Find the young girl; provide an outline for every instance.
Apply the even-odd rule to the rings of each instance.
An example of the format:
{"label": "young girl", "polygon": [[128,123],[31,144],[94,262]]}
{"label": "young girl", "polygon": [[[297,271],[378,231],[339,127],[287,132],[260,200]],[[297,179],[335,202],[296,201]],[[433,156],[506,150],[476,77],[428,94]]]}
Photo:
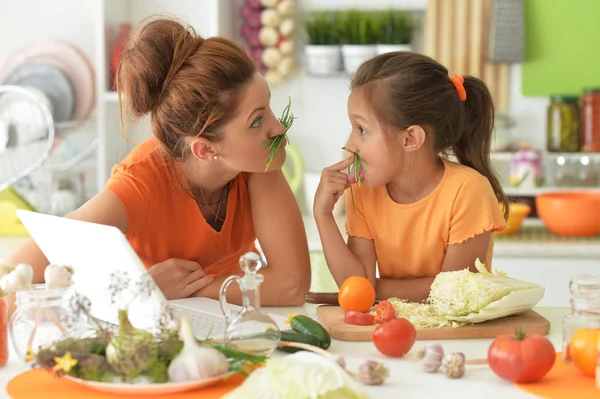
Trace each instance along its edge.
{"label": "young girl", "polygon": [[[198,295],[217,299],[221,284],[231,274],[242,274],[238,261],[241,255],[254,249],[254,241],[258,239],[270,264],[259,272],[266,276],[260,299],[267,306],[288,306],[304,304],[304,294],[310,286],[310,265],[307,241],[300,211],[291,190],[279,170],[286,156],[282,146],[265,174],[265,168],[270,159],[265,142],[284,133],[285,129],[270,109],[270,90],[251,59],[239,45],[225,38],[213,37],[204,39],[180,23],[165,19],[158,19],[143,26],[123,56],[116,75],[120,101],[125,104],[120,120],[127,109],[137,118],[150,113],[154,137],[138,146],[114,169],[105,189],[68,217],[115,226],[123,231],[168,300]],[[34,282],[41,282],[48,262],[34,242],[30,241],[6,260],[14,264],[27,263],[35,268]],[[231,302],[241,303],[241,293],[232,291]]]}
{"label": "young girl", "polygon": [[[499,202],[508,209],[506,197],[490,164],[490,143],[492,136],[494,113],[491,96],[485,84],[475,77],[449,76],[447,69],[427,56],[406,52],[395,52],[378,56],[364,63],[352,79],[348,110],[353,132],[344,148],[351,153],[347,159],[324,170],[316,195],[313,209],[328,265],[339,287],[350,275],[367,277],[376,288],[378,298],[400,297],[412,301],[427,299],[433,279],[439,272],[470,268],[473,272],[475,260],[479,257],[489,268],[492,255],[493,233],[504,229],[505,223]],[[350,184],[352,192],[347,193],[347,245],[343,240],[332,215],[333,206]],[[355,154],[363,165],[356,172],[361,177],[358,185],[352,168]],[[451,162],[445,156],[453,154],[459,163]],[[375,278],[378,264],[380,277]]]}

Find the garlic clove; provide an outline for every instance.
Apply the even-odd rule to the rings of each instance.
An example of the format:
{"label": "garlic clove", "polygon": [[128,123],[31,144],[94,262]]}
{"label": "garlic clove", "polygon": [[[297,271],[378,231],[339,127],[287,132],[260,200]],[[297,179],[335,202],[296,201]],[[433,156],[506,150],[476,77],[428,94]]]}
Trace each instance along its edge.
{"label": "garlic clove", "polygon": [[280,51],[283,55],[288,55],[292,54],[295,48],[294,42],[291,40],[284,40],[279,43],[278,47]]}
{"label": "garlic clove", "polygon": [[265,65],[270,68],[273,68],[277,66],[281,60],[282,57],[280,51],[273,47],[270,47],[265,49],[263,53],[261,58],[264,64]]}
{"label": "garlic clove", "polygon": [[33,269],[30,265],[26,264],[19,264],[16,268],[9,273],[4,276],[0,280],[0,290],[4,293],[11,293],[19,291],[31,290],[33,275]]}
{"label": "garlic clove", "polygon": [[382,364],[371,360],[367,360],[359,366],[359,371],[358,375],[361,382],[366,385],[381,385],[389,375],[389,370]]}
{"label": "garlic clove", "polygon": [[263,26],[272,27],[278,27],[281,22],[281,19],[279,15],[276,10],[270,8],[264,9],[261,14],[261,22]]}
{"label": "garlic clove", "polygon": [[288,37],[293,33],[295,26],[294,22],[291,18],[287,18],[283,20],[279,26],[279,30],[284,37]]}
{"label": "garlic clove", "polygon": [[211,347],[199,344],[196,342],[188,316],[185,313],[181,319],[180,328],[180,336],[184,343],[182,350],[172,361],[169,366],[168,371],[169,378],[171,382],[195,381],[223,375],[229,370],[229,364],[226,357],[219,351]]}
{"label": "garlic clove", "polygon": [[72,283],[72,278],[74,271],[71,267],[52,264],[47,266],[44,272],[45,284],[46,282],[45,289],[60,289],[69,287]]}
{"label": "garlic clove", "polygon": [[283,76],[289,75],[292,71],[294,66],[294,60],[290,57],[283,57],[277,66],[277,71]]}
{"label": "garlic clove", "polygon": [[265,7],[269,8],[274,7],[277,5],[278,0],[261,0],[261,4]]}
{"label": "garlic clove", "polygon": [[282,0],[277,6],[277,11],[281,17],[291,17],[294,11],[295,7],[293,0]]}
{"label": "garlic clove", "polygon": [[448,378],[462,378],[465,372],[465,367],[466,359],[463,353],[459,352],[451,353],[443,357],[442,368]]}
{"label": "garlic clove", "polygon": [[268,47],[274,46],[278,43],[279,39],[279,35],[276,29],[272,27],[264,27],[260,29],[259,36],[259,40],[262,45]]}
{"label": "garlic clove", "polygon": [[280,73],[275,70],[268,70],[265,75],[264,77],[267,82],[270,86],[275,86],[281,83],[283,79]]}

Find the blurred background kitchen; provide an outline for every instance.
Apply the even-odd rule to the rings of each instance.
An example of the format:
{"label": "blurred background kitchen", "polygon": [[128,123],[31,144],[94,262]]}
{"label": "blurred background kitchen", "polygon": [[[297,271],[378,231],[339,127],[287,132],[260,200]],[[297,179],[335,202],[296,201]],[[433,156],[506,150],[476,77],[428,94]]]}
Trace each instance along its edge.
{"label": "blurred background kitchen", "polygon": [[[296,120],[290,132],[291,143],[284,172],[304,212],[313,264],[313,292],[338,290],[324,262],[316,227],[311,217],[312,201],[322,168],[338,161],[350,128],[346,108],[350,77],[362,61],[385,51],[408,50],[428,54],[447,66],[451,73],[472,74],[484,80],[493,94],[497,115],[492,147],[494,164],[513,203],[507,234],[496,236],[494,266],[518,278],[547,285],[543,306],[567,306],[569,279],[573,274],[600,268],[600,59],[595,45],[600,39],[600,0],[549,1],[545,0],[23,0],[0,0],[0,260],[26,239],[27,234],[15,215],[16,207],[64,216],[103,188],[112,167],[135,145],[151,135],[147,119],[127,126],[126,138],[119,129],[118,99],[113,86],[114,69],[130,34],[143,19],[159,13],[179,17],[192,24],[202,36],[227,35],[245,45],[272,87],[272,109],[279,115],[290,96]],[[343,232],[344,204],[335,209]]]}

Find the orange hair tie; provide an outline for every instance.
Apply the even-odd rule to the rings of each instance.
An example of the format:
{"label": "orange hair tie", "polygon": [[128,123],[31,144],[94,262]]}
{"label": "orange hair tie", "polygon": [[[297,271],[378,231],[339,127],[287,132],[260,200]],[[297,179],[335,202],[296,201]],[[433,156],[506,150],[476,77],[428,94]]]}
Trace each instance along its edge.
{"label": "orange hair tie", "polygon": [[462,76],[457,73],[455,73],[453,77],[450,78],[458,93],[460,102],[461,101],[466,101],[467,97],[467,95],[463,84],[464,80]]}

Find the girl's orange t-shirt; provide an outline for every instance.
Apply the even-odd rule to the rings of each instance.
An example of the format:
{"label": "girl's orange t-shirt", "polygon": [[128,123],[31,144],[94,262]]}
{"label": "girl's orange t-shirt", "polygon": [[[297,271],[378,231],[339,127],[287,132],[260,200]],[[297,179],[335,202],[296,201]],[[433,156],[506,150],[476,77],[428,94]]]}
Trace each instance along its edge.
{"label": "girl's orange t-shirt", "polygon": [[[442,265],[448,246],[461,243],[481,233],[501,231],[506,225],[499,204],[488,179],[473,169],[444,159],[445,171],[439,184],[430,194],[415,203],[407,204],[399,204],[393,201],[389,195],[386,186],[379,187],[353,186],[354,202],[351,195],[347,195],[347,212],[346,231],[349,236],[366,238],[374,241],[380,277],[392,279],[423,277],[432,277],[441,272]],[[493,250],[493,234],[485,263],[490,269]]]}
{"label": "girl's orange t-shirt", "polygon": [[253,223],[248,185],[249,174],[241,173],[235,178],[230,189],[225,222],[218,232],[209,225],[201,213],[196,202],[189,194],[189,187],[181,171],[175,162],[163,154],[157,141],[153,138],[135,147],[129,155],[120,163],[114,166],[106,188],[115,194],[123,206],[127,215],[128,225],[127,238],[147,269],[155,264],[174,258],[199,262],[206,274],[229,275],[239,272],[239,257],[249,251],[257,252],[254,244],[256,237]]}

